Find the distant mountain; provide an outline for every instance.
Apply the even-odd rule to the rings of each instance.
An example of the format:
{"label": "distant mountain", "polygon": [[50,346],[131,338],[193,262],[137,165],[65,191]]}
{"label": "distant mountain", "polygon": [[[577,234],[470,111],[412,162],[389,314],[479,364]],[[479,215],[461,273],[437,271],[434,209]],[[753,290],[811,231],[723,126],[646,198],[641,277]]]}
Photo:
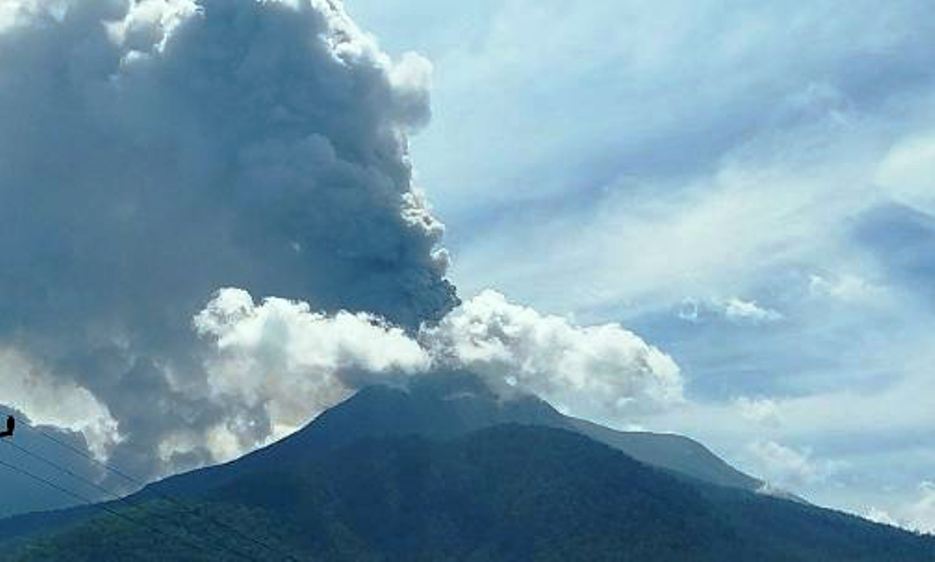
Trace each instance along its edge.
{"label": "distant mountain", "polygon": [[751,491],[758,491],[763,488],[764,482],[742,472],[733,467],[696,441],[680,435],[645,432],[618,431],[580,419],[567,418],[570,428],[623,452],[635,459],[646,464],[666,469],[708,483]]}
{"label": "distant mountain", "polygon": [[383,387],[369,388],[318,417],[306,428],[275,444],[229,463],[176,476],[148,487],[128,500],[104,505],[124,518],[86,508],[0,520],[0,536],[8,539],[0,559],[25,560],[316,560],[327,561],[492,560],[777,561],[935,561],[935,540],[821,508],[750,492],[760,482],[731,468],[698,443],[679,436],[618,432],[561,415],[545,402],[530,397],[502,401],[467,373],[451,373],[449,377],[420,380],[408,391]]}

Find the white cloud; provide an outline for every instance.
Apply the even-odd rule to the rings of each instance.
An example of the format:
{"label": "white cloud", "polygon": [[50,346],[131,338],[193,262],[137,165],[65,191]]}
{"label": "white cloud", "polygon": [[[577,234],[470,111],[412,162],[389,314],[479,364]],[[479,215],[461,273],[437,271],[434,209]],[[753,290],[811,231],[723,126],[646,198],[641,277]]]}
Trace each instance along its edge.
{"label": "white cloud", "polygon": [[[215,400],[225,404],[240,403],[246,409],[263,409],[273,426],[272,437],[279,437],[298,428],[320,412],[342,400],[364,385],[377,382],[392,382],[393,377],[425,371],[431,363],[427,353],[399,328],[388,326],[385,322],[367,314],[342,312],[331,315],[313,312],[308,304],[270,297],[257,305],[246,291],[229,288],[220,291],[193,320],[198,334],[211,342],[216,352],[207,365],[208,381]],[[224,451],[231,448],[222,431],[215,427],[212,438],[225,443]]]}
{"label": "white cloud", "polygon": [[935,483],[926,481],[919,485],[919,499],[910,505],[906,511],[906,518],[909,526],[921,532],[935,534]]}
{"label": "white cloud", "polygon": [[735,400],[735,404],[743,418],[768,426],[777,426],[781,424],[782,418],[779,404],[774,400],[766,398],[756,398],[740,397]]}
{"label": "white cloud", "polygon": [[[450,367],[476,372],[496,391],[507,394],[519,392],[539,395],[574,415],[609,419],[623,425],[633,415],[669,408],[681,402],[683,380],[673,359],[618,325],[577,326],[560,317],[541,314],[532,309],[512,304],[497,292],[487,291],[457,307],[435,327],[422,329],[417,339],[371,315],[342,312],[331,314],[313,312],[309,304],[270,297],[257,304],[246,290],[222,289],[193,320],[195,329],[214,348],[205,365],[213,400],[225,405],[227,418],[203,432],[190,430],[171,433],[160,445],[160,457],[167,461],[174,455],[185,454],[205,442],[218,461],[292,431],[363,386],[379,383],[404,384],[408,377],[433,370],[443,373]],[[255,420],[269,419],[269,428],[257,427]]]}
{"label": "white cloud", "polygon": [[676,314],[678,318],[687,322],[696,323],[700,321],[701,312],[700,307],[698,302],[692,299],[684,299],[677,309]]}
{"label": "white cloud", "polygon": [[730,298],[723,304],[725,317],[730,320],[739,323],[751,323],[756,324],[773,322],[783,319],[782,314],[777,311],[759,306],[755,301],[746,301],[736,298]]}
{"label": "white cloud", "polygon": [[885,289],[871,283],[857,275],[842,275],[831,278],[813,273],[809,278],[809,292],[812,296],[821,297],[828,297],[847,302],[862,302],[878,300],[884,296]]}
{"label": "white cloud", "polygon": [[727,299],[711,299],[702,301],[690,298],[683,299],[676,311],[676,315],[679,319],[692,323],[699,323],[710,317],[719,317],[736,324],[751,324],[755,325],[772,323],[784,319],[783,315],[778,311],[760,306],[756,301],[748,301],[735,297]]}
{"label": "white cloud", "polygon": [[574,415],[625,422],[628,416],[671,406],[683,401],[683,383],[679,368],[670,357],[618,324],[578,326],[559,316],[541,314],[534,309],[510,303],[498,292],[487,290],[468,301],[451,313],[435,328],[425,331],[422,336],[427,345],[437,357],[453,361],[485,376],[495,388],[514,387],[540,396]]}
{"label": "white cloud", "polygon": [[935,482],[924,481],[918,487],[916,497],[908,503],[896,506],[890,510],[884,510],[873,506],[864,511],[863,516],[872,521],[900,527],[921,533],[935,535]]}
{"label": "white cloud", "polygon": [[795,490],[807,485],[823,482],[841,468],[840,464],[833,461],[815,459],[809,450],[798,450],[770,440],[752,442],[747,449],[755,466],[759,468],[758,474],[762,476],[772,485],[777,485],[782,488]]}
{"label": "white cloud", "polygon": [[931,211],[935,211],[935,132],[928,131],[901,140],[892,147],[877,166],[875,177],[876,183],[899,201]]}
{"label": "white cloud", "polygon": [[888,512],[878,508],[872,507],[861,514],[864,518],[874,522],[891,526],[900,526],[899,522],[891,516]]}
{"label": "white cloud", "polygon": [[[895,2],[866,15],[873,3],[848,4],[830,0],[792,7],[777,3],[758,3],[726,8],[718,1],[647,3],[634,1],[600,0],[574,4],[553,0],[470,3],[456,8],[424,2],[376,0],[353,0],[354,10],[376,21],[391,20],[382,30],[402,46],[414,40],[426,44],[444,79],[438,81],[438,121],[415,145],[421,166],[440,186],[446,215],[465,210],[470,217],[478,200],[528,199],[565,190],[570,193],[598,186],[584,185],[590,169],[606,176],[609,153],[629,178],[648,168],[670,167],[671,173],[682,174],[685,162],[718,157],[717,149],[764,129],[774,129],[796,120],[813,122],[826,117],[837,120],[853,110],[852,93],[867,82],[856,77],[852,61],[874,56],[913,57],[930,28],[923,2]],[[476,96],[476,84],[498,83],[486,96]],[[408,27],[421,16],[425,31]],[[621,17],[628,21],[625,34],[616,29]],[[412,17],[393,17],[401,10]],[[525,146],[520,154],[511,146]]]}
{"label": "white cloud", "polygon": [[[776,319],[777,311],[758,314],[741,295],[755,294],[760,286],[805,263],[847,261],[846,220],[874,201],[877,195],[863,180],[866,169],[861,163],[844,159],[840,153],[862,154],[864,137],[855,130],[853,140],[832,144],[827,137],[838,133],[814,132],[801,144],[823,143],[823,154],[804,155],[791,139],[772,139],[775,144],[792,143],[781,151],[771,146],[741,149],[713,173],[677,180],[637,179],[617,190],[614,186],[596,196],[594,206],[544,217],[532,213],[510,217],[457,253],[454,268],[463,290],[490,283],[507,292],[525,295],[536,306],[579,311],[615,309],[624,303],[631,312],[670,306],[688,295],[714,295],[698,303],[700,307],[730,306],[730,294],[737,302],[731,308],[734,318]],[[504,263],[504,248],[510,248],[509,259]]]}
{"label": "white cloud", "polygon": [[3,392],[2,399],[4,405],[27,413],[33,425],[48,425],[83,433],[91,452],[100,459],[105,458],[112,447],[120,441],[118,426],[105,405],[99,401],[86,389],[69,380],[59,381],[48,370],[33,362],[12,348],[0,348],[0,378]]}

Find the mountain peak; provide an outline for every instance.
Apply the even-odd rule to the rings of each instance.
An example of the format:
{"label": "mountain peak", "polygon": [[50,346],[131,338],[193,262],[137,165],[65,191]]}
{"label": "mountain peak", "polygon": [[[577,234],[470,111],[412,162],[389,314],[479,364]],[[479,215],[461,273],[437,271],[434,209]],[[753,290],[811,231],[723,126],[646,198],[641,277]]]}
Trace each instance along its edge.
{"label": "mountain peak", "polygon": [[348,399],[323,413],[302,429],[276,443],[225,465],[203,469],[171,478],[154,485],[158,488],[181,492],[193,492],[201,487],[269,466],[301,463],[316,459],[328,452],[362,439],[414,435],[439,440],[452,439],[474,431],[505,424],[517,424],[563,429],[577,433],[621,451],[639,462],[685,477],[712,484],[755,492],[763,486],[763,482],[737,470],[699,443],[687,437],[670,434],[619,431],[562,414],[545,401],[535,396],[518,394],[502,396],[491,390],[477,374],[461,370],[450,370],[411,379],[406,387],[377,385],[364,388]]}
{"label": "mountain peak", "polygon": [[412,379],[405,388],[378,385],[366,387],[344,402],[325,412],[289,439],[306,446],[327,447],[338,446],[365,436],[378,436],[416,434],[436,438],[449,438],[475,430],[505,423],[516,423],[567,428],[565,418],[548,403],[532,395],[498,396],[476,375],[467,371],[445,371]]}

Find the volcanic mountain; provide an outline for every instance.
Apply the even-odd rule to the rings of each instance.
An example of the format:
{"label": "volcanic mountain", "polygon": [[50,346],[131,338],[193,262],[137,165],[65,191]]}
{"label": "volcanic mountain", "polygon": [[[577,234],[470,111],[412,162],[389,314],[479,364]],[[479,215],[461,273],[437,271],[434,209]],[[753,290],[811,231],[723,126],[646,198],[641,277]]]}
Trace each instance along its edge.
{"label": "volcanic mountain", "polygon": [[756,493],[763,483],[736,470],[695,441],[675,435],[620,432],[563,415],[537,397],[499,397],[469,373],[453,372],[414,381],[407,389],[371,386],[326,412],[296,434],[232,462],[178,475],[151,485],[121,502],[0,520],[5,556],[15,560],[232,560],[240,558],[267,560],[401,561],[416,560],[585,560],[934,561],[935,540],[808,504]]}

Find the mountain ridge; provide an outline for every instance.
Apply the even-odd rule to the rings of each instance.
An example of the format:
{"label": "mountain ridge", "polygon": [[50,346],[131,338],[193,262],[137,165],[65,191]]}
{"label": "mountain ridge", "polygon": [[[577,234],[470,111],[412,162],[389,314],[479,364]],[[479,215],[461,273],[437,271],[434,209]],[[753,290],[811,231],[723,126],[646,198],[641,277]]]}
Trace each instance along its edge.
{"label": "mountain ridge", "polygon": [[178,509],[155,502],[142,506],[147,523],[180,540],[166,542],[148,531],[105,516],[86,521],[30,544],[9,559],[28,561],[121,559],[158,560],[234,560],[222,549],[200,552],[184,543],[197,541],[209,548],[209,524],[189,514],[193,510],[261,535],[269,550],[230,540],[226,545],[258,560],[278,560],[287,551],[297,560],[401,562],[410,560],[535,561],[591,562],[633,560],[714,562],[724,560],[768,562],[924,562],[935,558],[935,540],[828,510],[731,488],[682,479],[637,461],[607,445],[566,429],[506,423],[441,440],[417,435],[366,437],[340,446],[312,461],[279,465],[247,473],[207,492],[192,508]]}
{"label": "mountain ridge", "polygon": [[[292,552],[325,552],[302,560],[551,560],[548,548],[565,553],[563,560],[788,560],[928,562],[935,560],[935,539],[872,523],[853,516],[754,492],[760,481],[734,469],[697,441],[676,435],[618,431],[564,415],[543,400],[528,396],[499,397],[469,372],[415,381],[407,388],[372,386],[325,412],[300,431],[231,462],[176,475],[145,487],[128,500],[149,525],[198,541],[209,535],[210,526],[191,513],[206,513],[235,527],[246,527]],[[10,551],[27,554],[14,560],[98,559],[112,537],[123,555],[135,558],[142,552],[158,552],[168,559],[228,560],[222,551],[199,559],[177,544],[170,545],[88,507],[0,520],[0,537],[19,540],[5,543]],[[166,528],[166,521],[182,521],[183,530]],[[124,503],[105,503],[110,510],[126,510]],[[250,551],[256,559],[271,559],[268,552]],[[176,498],[182,505],[166,504],[164,498]]]}
{"label": "mountain ridge", "polygon": [[[607,444],[642,462],[710,483],[757,491],[763,483],[733,468],[697,441],[678,435],[641,432],[622,432],[562,414],[545,401],[535,396],[516,394],[505,398],[494,392],[474,373],[455,370],[414,379],[405,387],[375,385],[365,387],[346,400],[325,411],[299,430],[270,445],[263,447],[231,461],[174,475],[147,485],[133,497],[154,499],[164,496],[197,496],[257,469],[273,464],[304,462],[333,449],[365,437],[421,435],[437,438],[448,438],[504,423],[520,423],[571,430]],[[0,536],[14,537],[28,535],[44,527],[61,527],[95,514],[93,507],[79,507],[20,515],[0,520]],[[687,467],[685,459],[693,459],[694,463]]]}

